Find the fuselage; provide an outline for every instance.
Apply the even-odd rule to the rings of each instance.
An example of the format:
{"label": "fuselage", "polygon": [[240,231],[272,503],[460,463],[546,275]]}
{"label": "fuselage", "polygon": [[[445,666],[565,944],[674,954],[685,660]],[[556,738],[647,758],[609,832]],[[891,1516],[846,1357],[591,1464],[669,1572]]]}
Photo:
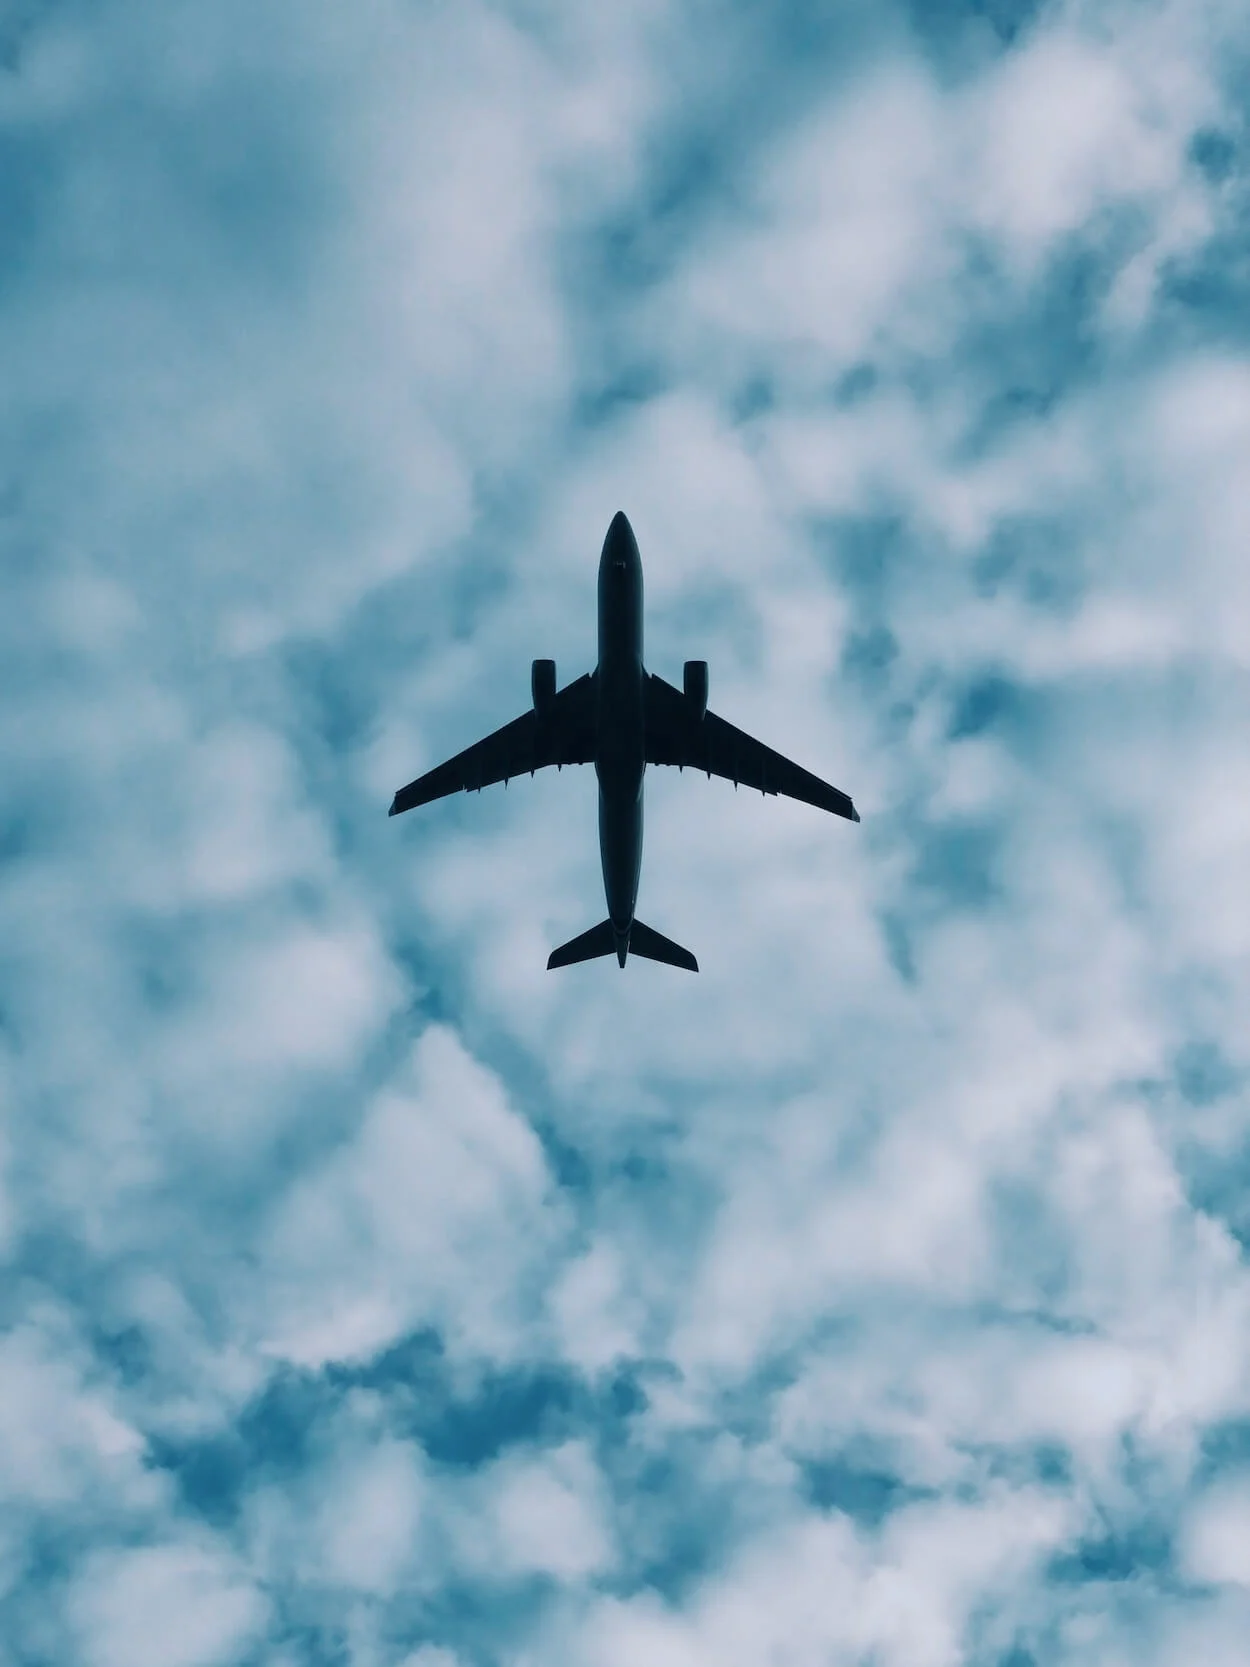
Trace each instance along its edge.
{"label": "fuselage", "polygon": [[616,514],[605,537],[598,573],[597,739],[595,765],[599,786],[599,826],[601,859],[606,900],[622,966],[635,911],[642,853],[644,748],[643,589],[640,555],[632,529],[623,511]]}

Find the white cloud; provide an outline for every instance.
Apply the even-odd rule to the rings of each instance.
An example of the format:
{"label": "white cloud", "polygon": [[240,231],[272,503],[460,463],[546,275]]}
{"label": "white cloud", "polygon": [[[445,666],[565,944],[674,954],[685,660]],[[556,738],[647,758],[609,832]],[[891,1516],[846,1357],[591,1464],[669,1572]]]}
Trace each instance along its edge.
{"label": "white cloud", "polygon": [[969,200],[974,223],[998,237],[1028,272],[1063,235],[1080,229],[1105,208],[1162,196],[1179,187],[1186,137],[1211,109],[1210,92],[1189,58],[1171,54],[1167,17],[1136,19],[1126,12],[1105,30],[1082,28],[1063,19],[1041,26],[1022,50],[1004,55],[1001,65],[969,98],[964,160],[970,167]]}
{"label": "white cloud", "polygon": [[1203,1583],[1250,1586],[1250,1486],[1243,1480],[1218,1482],[1193,1503],[1183,1523],[1181,1541],[1181,1561],[1188,1579]]}
{"label": "white cloud", "polygon": [[382,1597],[394,1592],[414,1554],[421,1507],[422,1482],[411,1444],[384,1440],[364,1452],[349,1450],[336,1478],[323,1478],[326,1488],[318,1512],[318,1532],[322,1553],[321,1576]]}
{"label": "white cloud", "polygon": [[241,900],[279,882],[325,881],[331,860],[324,832],[306,806],[294,815],[289,807],[300,797],[292,761],[277,735],[238,729],[212,735],[186,759],[188,793],[187,881],[192,897],[209,903]]}
{"label": "white cloud", "polygon": [[[426,1030],[399,1079],[378,1095],[353,1142],[295,1188],[278,1214],[266,1256],[266,1283],[260,1315],[272,1315],[278,1326],[268,1345],[271,1351],[308,1364],[367,1353],[421,1324],[438,1324],[472,1349],[512,1350],[529,1281],[549,1250],[556,1224],[547,1214],[549,1181],[540,1145],[495,1078],[468,1055],[455,1035],[440,1025]],[[521,1257],[509,1247],[525,1244]]]}
{"label": "white cloud", "polygon": [[263,1628],[267,1606],[261,1594],[229,1556],[213,1546],[184,1543],[98,1553],[87,1565],[71,1593],[70,1613],[88,1667],[215,1667],[234,1658]]}
{"label": "white cloud", "polygon": [[605,1571],[612,1563],[611,1539],[604,1517],[601,1486],[593,1460],[583,1443],[568,1443],[533,1460],[504,1460],[484,1477],[474,1538],[481,1533],[490,1552],[484,1560],[510,1574],[544,1573],[562,1581],[574,1581]]}
{"label": "white cloud", "polygon": [[245,947],[242,953],[225,957],[213,971],[213,984],[206,993],[203,1032],[192,1041],[197,1054],[217,1043],[227,1059],[247,1070],[292,1068],[330,1069],[348,1064],[398,999],[394,972],[370,926],[349,923],[339,932],[312,925],[295,925]]}
{"label": "white cloud", "polygon": [[105,1385],[84,1381],[85,1349],[68,1326],[64,1315],[37,1309],[0,1341],[0,1469],[4,1494],[11,1507],[26,1504],[50,1507],[84,1504],[101,1491],[110,1496],[116,1509],[141,1511],[159,1501],[160,1487],[141,1467],[142,1436],[120,1416]]}
{"label": "white cloud", "polygon": [[949,1505],[903,1513],[875,1555],[843,1517],[805,1518],[779,1527],[705,1584],[682,1614],[663,1611],[647,1595],[626,1604],[606,1600],[592,1608],[574,1650],[575,1659],[602,1667],[645,1657],[677,1667],[700,1667],[713,1661],[733,1664],[778,1657],[806,1665],[870,1653],[884,1663],[947,1667],[963,1658],[961,1638],[969,1607],[997,1584],[1015,1578],[1051,1546],[1062,1529],[1063,1511],[1053,1500],[1002,1497],[972,1508]]}
{"label": "white cloud", "polygon": [[636,1292],[630,1292],[617,1245],[610,1240],[601,1240],[565,1267],[552,1294],[552,1309],[559,1333],[562,1355],[588,1372],[596,1372],[620,1358],[639,1354],[646,1309]]}
{"label": "white cloud", "polygon": [[872,350],[877,333],[918,327],[914,310],[898,318],[901,295],[921,263],[931,263],[930,280],[940,283],[945,276],[944,253],[935,234],[935,188],[941,189],[944,135],[941,106],[930,77],[918,63],[894,59],[868,75],[844,97],[817,108],[815,118],[787,137],[755,186],[747,217],[701,251],[683,277],[677,294],[693,317],[731,342],[767,341],[770,358],[804,388],[830,366],[846,365]]}

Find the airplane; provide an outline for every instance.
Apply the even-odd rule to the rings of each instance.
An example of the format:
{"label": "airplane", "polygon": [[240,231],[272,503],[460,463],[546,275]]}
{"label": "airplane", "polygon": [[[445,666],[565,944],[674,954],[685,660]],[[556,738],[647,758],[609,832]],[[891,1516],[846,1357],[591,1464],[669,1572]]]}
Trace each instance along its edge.
{"label": "airplane", "polygon": [[471,791],[546,767],[594,763],[599,785],[599,840],[608,918],[551,952],[548,970],[614,954],[623,969],[629,954],[697,972],[696,956],[636,918],[643,837],[643,777],[646,764],[688,767],[775,795],[782,794],[858,823],[860,819],[851,798],[709,711],[707,661],[685,661],[682,691],[643,668],[643,581],[639,549],[627,516],[618,510],[606,532],[598,572],[598,667],[557,691],[555,661],[541,658],[531,662],[532,709],[397,791],[389,810],[391,817],[462,790]]}

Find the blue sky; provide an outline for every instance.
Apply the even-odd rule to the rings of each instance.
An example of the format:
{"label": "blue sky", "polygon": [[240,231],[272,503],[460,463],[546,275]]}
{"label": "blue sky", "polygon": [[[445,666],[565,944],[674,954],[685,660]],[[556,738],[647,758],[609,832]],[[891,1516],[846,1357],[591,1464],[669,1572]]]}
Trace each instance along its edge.
{"label": "blue sky", "polygon": [[[0,538],[5,694],[0,729],[0,1667],[627,1667],[1244,1667],[1250,1619],[1250,1134],[1244,1013],[1250,1009],[1250,700],[1247,22],[1231,1],[846,6],[465,4],[9,0],[0,8]],[[394,787],[525,707],[531,657],[554,654],[565,682],[592,663],[597,549],[616,509],[629,513],[644,555],[650,668],[709,659],[712,707],[854,793],[862,827],[702,780],[650,773],[641,916],[698,953],[698,979],[640,961],[545,973],[547,951],[602,917],[591,772],[544,776],[387,822]]]}

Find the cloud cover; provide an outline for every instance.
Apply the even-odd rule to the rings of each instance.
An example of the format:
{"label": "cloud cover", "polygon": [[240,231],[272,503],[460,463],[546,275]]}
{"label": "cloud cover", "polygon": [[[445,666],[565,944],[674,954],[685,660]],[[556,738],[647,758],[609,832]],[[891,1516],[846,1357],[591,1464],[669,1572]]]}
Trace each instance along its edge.
{"label": "cloud cover", "polygon": [[[0,987],[0,1662],[577,1663],[985,1664],[1239,1662],[1250,1612],[1245,1554],[1250,1423],[1247,788],[1246,24],[1233,5],[643,6],[598,18],[556,6],[66,4],[0,13],[0,547],[4,557]],[[599,917],[593,777],[544,778],[386,823],[392,788],[524,705],[527,657],[552,652],[569,678],[591,662],[596,548],[616,507],[634,520],[647,574],[649,664],[710,659],[713,706],[854,792],[863,827],[653,771],[641,912],[700,954],[697,981],[643,963],[546,975],[546,949]]]}

